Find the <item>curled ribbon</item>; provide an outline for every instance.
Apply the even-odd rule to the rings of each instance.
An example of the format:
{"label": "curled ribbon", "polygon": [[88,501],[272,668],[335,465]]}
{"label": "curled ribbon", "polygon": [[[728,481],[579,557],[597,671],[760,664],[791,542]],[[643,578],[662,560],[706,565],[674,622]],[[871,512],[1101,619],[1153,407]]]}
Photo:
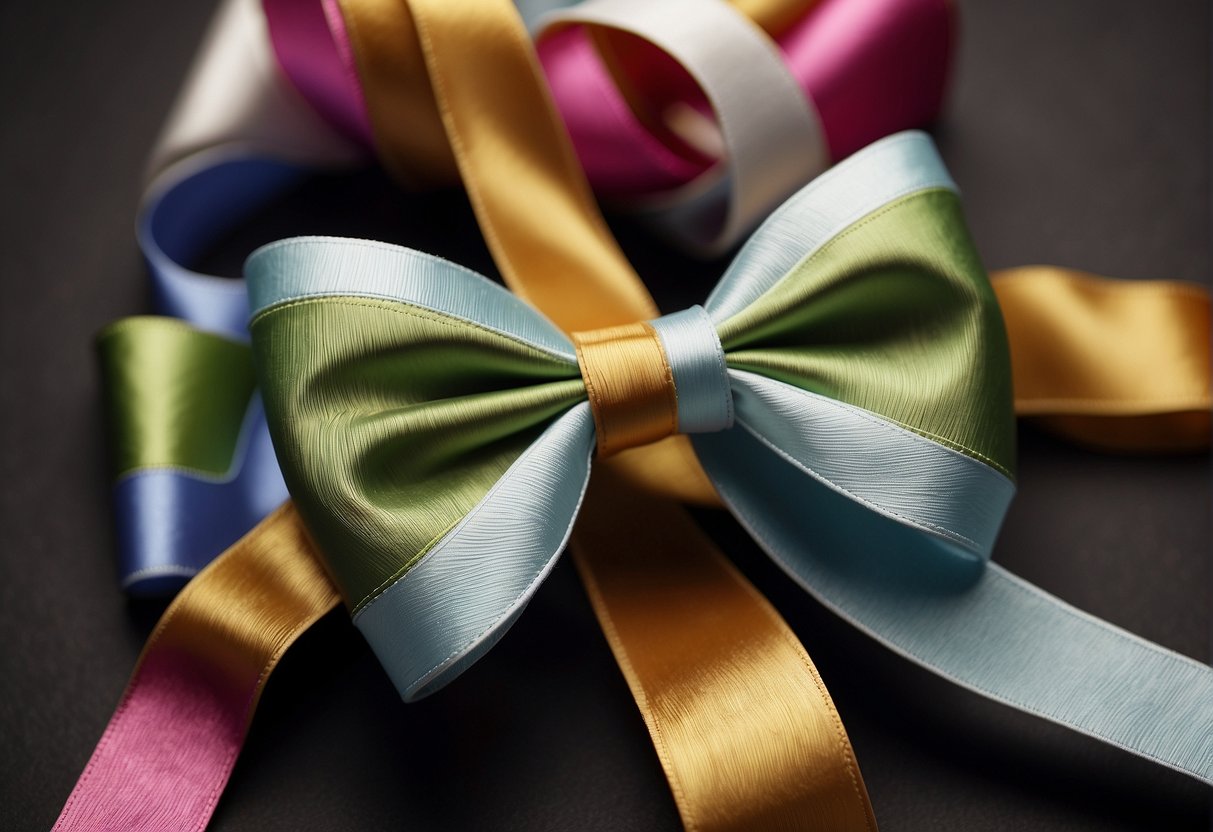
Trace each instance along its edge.
{"label": "curled ribbon", "polygon": [[566,336],[531,307],[483,278],[418,252],[369,242],[307,237],[273,244],[249,258],[253,344],[275,444],[291,491],[359,626],[405,699],[423,697],[458,675],[495,643],[520,613],[567,541],[588,480],[595,446],[599,457],[676,432],[687,433],[723,501],[768,553],[808,591],[888,646],[959,684],[1213,783],[1213,669],[1101,623],[986,562],[1011,497],[1014,441],[1009,354],[996,300],[965,229],[954,187],[927,137],[911,132],[880,141],[818,179],[771,216],[739,254],[705,305],[644,323]]}
{"label": "curled ribbon", "polygon": [[735,245],[787,197],[830,165],[887,134],[929,124],[941,110],[955,37],[955,6],[945,0],[818,0],[790,19],[785,4],[678,2],[655,4],[626,0],[589,0],[538,19],[536,42],[557,105],[596,192],[639,218],[688,251],[715,255]]}

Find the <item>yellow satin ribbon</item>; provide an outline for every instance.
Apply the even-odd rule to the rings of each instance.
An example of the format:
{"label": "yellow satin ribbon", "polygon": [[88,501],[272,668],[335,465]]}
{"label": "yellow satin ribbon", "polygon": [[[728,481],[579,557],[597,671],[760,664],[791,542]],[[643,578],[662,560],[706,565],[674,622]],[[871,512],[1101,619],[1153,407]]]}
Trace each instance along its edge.
{"label": "yellow satin ribbon", "polygon": [[748,17],[757,25],[773,37],[778,35],[802,18],[822,0],[728,0],[737,10]]}
{"label": "yellow satin ribbon", "polygon": [[687,830],[746,832],[757,830],[876,830],[876,823],[854,753],[834,705],[807,653],[778,613],[711,543],[681,507],[626,486],[612,471],[596,471],[571,541],[581,576],[605,634],[641,710]]}
{"label": "yellow satin ribbon", "polygon": [[642,322],[621,326],[573,333],[572,337],[595,424],[599,459],[606,458],[623,449],[645,445],[675,434],[678,426],[678,401],[672,370],[658,335],[650,323]]}
{"label": "yellow satin ribbon", "polygon": [[188,656],[202,678],[213,680],[248,702],[247,716],[250,720],[265,684],[281,657],[300,635],[341,602],[339,592],[325,572],[296,510],[289,502],[263,519],[256,527],[190,581],[167,608],[145,646],[140,662],[155,649]]}
{"label": "yellow satin ribbon", "polygon": [[1037,265],[995,273],[993,281],[1010,337],[1016,413],[1072,440],[1103,449],[1121,451],[1190,451],[1207,449],[1210,443],[1213,371],[1210,352],[1210,296],[1204,287],[1176,282],[1111,280],[1079,271]]}

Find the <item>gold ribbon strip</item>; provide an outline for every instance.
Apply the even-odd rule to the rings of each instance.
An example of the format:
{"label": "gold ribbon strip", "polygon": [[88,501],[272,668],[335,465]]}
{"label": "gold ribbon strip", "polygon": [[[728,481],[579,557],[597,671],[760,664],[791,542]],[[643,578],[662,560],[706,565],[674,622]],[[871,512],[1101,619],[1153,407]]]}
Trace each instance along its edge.
{"label": "gold ribbon strip", "polygon": [[1110,280],[1083,272],[1047,266],[1031,266],[999,272],[992,277],[1010,337],[1016,412],[1074,441],[1104,449],[1122,451],[1191,451],[1208,449],[1213,431],[1213,364],[1210,353],[1210,296],[1205,288],[1179,282]]}
{"label": "gold ribbon strip", "polygon": [[164,613],[145,648],[144,655],[155,649],[172,650],[192,656],[196,663],[207,668],[211,679],[223,679],[232,687],[251,696],[249,719],[273,668],[292,643],[316,621],[339,604],[340,595],[322,566],[297,511],[289,502],[273,512],[187,584]]}
{"label": "gold ribbon strip", "polygon": [[717,550],[681,507],[624,486],[611,471],[597,471],[571,541],[581,574],[607,639],[640,707],[687,829],[720,832],[765,830],[875,830],[876,823],[853,752],[839,716],[808,655],[781,617]]}

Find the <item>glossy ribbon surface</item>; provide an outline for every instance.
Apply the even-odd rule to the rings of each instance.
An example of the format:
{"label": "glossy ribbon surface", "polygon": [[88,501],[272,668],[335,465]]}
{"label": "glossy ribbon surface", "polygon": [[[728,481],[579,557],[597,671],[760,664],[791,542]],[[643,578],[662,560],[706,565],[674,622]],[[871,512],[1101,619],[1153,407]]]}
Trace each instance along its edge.
{"label": "glossy ribbon surface", "polygon": [[[253,62],[254,72],[240,70],[242,59],[247,66],[248,49],[241,55],[240,46],[249,44],[250,38],[220,38],[213,35],[208,42],[216,58],[209,63],[210,70],[221,68],[221,72],[200,73],[190,85],[185,101],[210,100],[200,107],[180,106],[155,167],[186,156],[193,150],[219,145],[223,150],[193,158],[163,177],[152,190],[151,208],[143,215],[150,220],[141,232],[157,284],[157,296],[163,310],[183,316],[208,329],[241,337],[246,306],[242,288],[228,281],[207,281],[204,276],[192,274],[178,266],[207,241],[214,228],[238,220],[238,214],[230,210],[232,205],[254,205],[256,200],[271,198],[278,189],[295,181],[305,169],[294,163],[251,161],[246,158],[250,152],[312,164],[347,164],[358,157],[352,146],[341,142],[294,100],[293,93],[276,82],[260,85],[256,78],[273,78],[275,73],[264,73],[265,62]],[[135,558],[127,571],[136,578],[132,585],[146,577],[152,580],[145,586],[153,592],[166,585],[164,579],[182,578],[206,561],[205,550],[218,551],[222,546],[222,540],[207,541],[204,533],[212,524],[203,522],[193,526],[162,522],[181,506],[204,506],[209,498],[195,496],[192,481],[175,479],[175,468],[181,462],[167,455],[159,463],[153,462],[145,476],[127,476],[120,457],[119,470],[127,481],[141,483],[140,487],[129,489],[130,496],[119,496],[119,504],[130,506],[129,515],[150,514],[154,522],[137,534],[122,533],[124,537],[152,542],[143,551],[155,553],[150,559]],[[223,473],[204,469],[201,491],[225,484],[209,480],[240,481],[234,462],[243,448],[269,447],[263,440],[260,445],[247,439],[257,431],[246,429],[231,430],[233,424],[250,424],[257,419],[256,403],[250,399],[244,420],[226,419],[215,436],[236,436],[230,445],[210,457],[230,460]],[[628,610],[633,623],[655,615],[655,610],[640,611],[628,606],[628,590],[615,586],[612,595],[612,581],[585,571],[597,611],[605,626],[612,617],[601,601],[601,596],[610,595],[616,611],[614,628],[627,632],[626,617],[620,610]],[[646,689],[652,694],[652,679],[661,675],[651,665],[648,677],[630,672],[625,658],[629,650],[609,629],[608,637],[628,676],[660,750],[665,746],[654,726],[660,721],[649,706],[662,701],[660,695],[644,695]],[[217,20],[215,31],[219,32],[236,20],[240,30],[257,34],[259,24],[247,3],[229,3]],[[1190,433],[1197,443],[1207,440],[1207,430],[1201,432],[1199,418],[1207,419],[1207,373],[1200,376],[1192,362],[1181,364],[1189,379],[1205,380],[1206,404],[1193,414],[1198,428]],[[239,516],[242,502],[251,494],[261,494],[266,508],[274,501],[265,502],[266,486],[251,487],[241,486],[231,501],[232,510],[218,509],[216,514],[229,517]],[[201,541],[203,554],[178,557],[160,543],[173,533],[186,542]],[[677,794],[680,783],[688,781],[674,772],[688,769],[677,762],[679,755],[676,750],[661,755]],[[1207,343],[1207,337],[1199,337],[1200,314],[1186,316],[1197,336],[1178,346],[1179,355],[1191,355],[1190,343]],[[246,89],[251,93],[249,106],[234,106],[230,95],[233,89]],[[250,522],[265,508],[253,508],[243,519],[236,521],[227,535],[232,538],[241,531],[235,527]],[[251,482],[257,482],[256,471],[263,471],[276,476],[276,468],[269,461],[263,469],[260,465],[239,469],[247,471]],[[698,673],[711,663],[712,651],[704,651],[701,659],[705,664],[688,663],[687,673]],[[353,57],[339,52],[335,66],[340,71],[349,71]],[[712,755],[707,755],[689,769],[702,772],[711,770]],[[690,826],[692,800],[679,797],[679,806]],[[1160,317],[1151,323],[1148,319],[1139,331],[1149,334],[1151,326],[1167,327],[1167,318]],[[177,193],[178,183],[197,183],[198,191]],[[1182,304],[1183,310],[1200,309],[1200,297],[1189,297],[1190,302]],[[1165,431],[1161,438],[1150,438],[1144,443],[1153,447],[1166,442],[1170,434]],[[662,621],[666,633],[676,629],[681,622],[668,618]],[[161,339],[149,330],[148,351],[156,349]],[[634,627],[634,639],[639,643],[651,628]],[[263,37],[250,40],[262,56],[266,54]],[[149,565],[157,569],[169,567],[155,574],[138,574],[140,568]],[[171,440],[158,443],[162,449],[188,445]],[[697,805],[710,807],[709,813],[719,811],[719,806],[707,801]],[[1007,313],[1012,332],[1032,330],[1015,330],[1015,315]],[[333,7],[331,3],[323,8],[331,25]],[[1016,377],[1018,385],[1023,362],[1016,358]],[[679,713],[681,703],[671,702],[669,713]],[[710,569],[710,560],[700,557],[700,569]],[[708,641],[699,632],[697,642],[701,650]],[[137,417],[128,424],[137,432],[141,428]],[[1207,331],[1207,295],[1204,299],[1204,325]],[[689,643],[679,656],[694,655]],[[692,753],[683,755],[683,761],[696,759],[692,742]],[[768,623],[783,625],[771,612]],[[167,550],[171,555],[162,562],[156,558]],[[1196,386],[1188,383],[1177,385],[1191,391]],[[131,367],[138,368],[142,359],[136,358]],[[128,407],[127,413],[137,413],[139,407]],[[764,697],[756,695],[754,702],[761,705]],[[117,419],[123,417],[119,406],[115,411]],[[784,767],[789,776],[797,769]],[[822,828],[839,828],[837,822]],[[340,49],[340,43],[335,39],[333,49]],[[188,510],[183,516],[189,519],[194,515]],[[1099,309],[1099,304],[1088,304],[1088,308]],[[1141,407],[1150,408],[1149,402],[1140,402]],[[198,113],[205,113],[206,119],[200,121]],[[124,509],[120,507],[120,530]],[[174,570],[182,564],[183,568],[174,576]],[[650,576],[656,571],[647,564]],[[745,587],[744,582],[735,582],[735,586]],[[384,43],[382,48],[392,48],[392,44]],[[742,818],[747,810],[738,808]],[[761,23],[764,18],[758,13],[756,17]],[[348,94],[350,87],[337,96]],[[148,447],[158,447],[154,440]],[[616,626],[621,619],[626,626]]]}
{"label": "glossy ribbon surface", "polygon": [[1110,280],[1075,270],[1041,266],[1007,270],[996,275],[994,282],[1011,338],[1017,412],[1070,439],[1102,449],[1137,452],[1207,450],[1213,430],[1213,368],[1208,344],[1213,343],[1209,293],[1205,287],[1179,282]]}
{"label": "glossy ribbon surface", "polygon": [[[793,190],[829,166],[828,156],[819,116],[785,65],[777,46],[755,25],[722,0],[678,0],[657,4],[636,0],[589,0],[545,19],[548,33],[576,25],[586,26],[605,63],[614,68],[614,87],[630,97],[632,111],[644,113],[655,82],[673,77],[659,61],[670,55],[688,73],[713,113],[728,114],[713,121],[701,116],[697,139],[723,161],[677,190],[645,199],[646,220],[689,249],[716,254],[732,246]],[[595,84],[589,54],[578,63],[560,63],[562,82],[579,91],[562,110],[585,110],[587,99],[609,113],[612,107],[597,97],[589,99],[584,88]],[[699,113],[669,89],[662,109],[674,111],[685,122]],[[660,112],[645,120],[660,136],[668,133]],[[620,141],[618,136],[606,137],[602,145],[618,148],[622,144],[648,144],[637,134],[638,141]]]}

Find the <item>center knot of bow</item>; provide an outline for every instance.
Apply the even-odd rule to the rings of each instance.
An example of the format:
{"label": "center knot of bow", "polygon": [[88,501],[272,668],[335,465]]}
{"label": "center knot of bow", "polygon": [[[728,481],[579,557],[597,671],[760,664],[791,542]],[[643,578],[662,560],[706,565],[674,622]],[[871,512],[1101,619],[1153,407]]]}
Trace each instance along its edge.
{"label": "center knot of bow", "polygon": [[712,321],[701,306],[697,306],[650,321],[574,333],[572,337],[595,423],[598,454],[602,458],[628,448],[653,443],[673,434],[713,432],[729,428],[734,422],[733,404],[723,347]]}

